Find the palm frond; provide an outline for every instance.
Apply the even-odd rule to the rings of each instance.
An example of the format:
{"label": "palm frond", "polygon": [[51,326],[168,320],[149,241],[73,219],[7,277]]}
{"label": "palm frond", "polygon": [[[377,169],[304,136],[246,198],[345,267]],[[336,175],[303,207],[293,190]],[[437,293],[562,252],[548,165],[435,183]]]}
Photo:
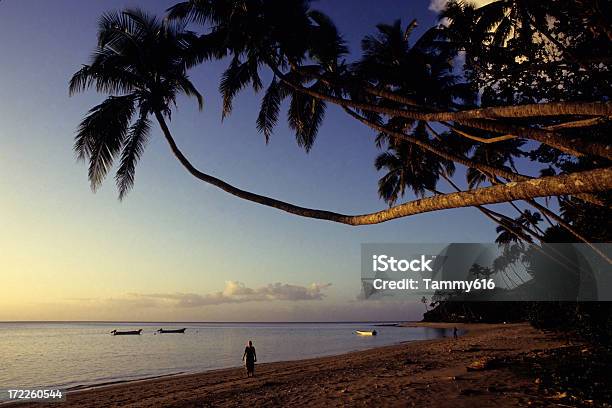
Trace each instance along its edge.
{"label": "palm frond", "polygon": [[293,92],[288,112],[288,120],[290,128],[295,131],[296,140],[299,146],[304,148],[308,152],[312,147],[317,136],[319,128],[324,118],[326,107],[325,102],[298,92]]}
{"label": "palm frond", "polygon": [[[170,118],[179,93],[196,99],[201,110],[204,99],[187,75],[187,69],[195,63],[198,57],[188,50],[197,37],[193,32],[186,31],[184,21],[162,21],[138,9],[127,9],[120,12],[107,13],[101,17],[98,29],[98,41],[90,64],[84,66],[74,74],[69,83],[69,94],[73,94],[91,88],[111,96],[90,110],[79,126],[75,139],[74,149],[79,159],[87,160],[89,165],[89,179],[94,192],[107,175],[116,157],[121,156],[121,161],[116,177],[120,200],[133,186],[135,168],[145,146],[150,127],[147,117],[154,112]],[[137,110],[140,118],[130,127],[131,120]]]}
{"label": "palm frond", "polygon": [[335,67],[339,58],[348,53],[348,48],[345,41],[340,34],[338,29],[330,17],[318,10],[309,10],[308,17],[317,24],[311,28],[310,50],[310,54],[313,59],[319,62],[328,69]]}
{"label": "palm frond", "polygon": [[172,20],[183,20],[196,23],[202,25],[208,22],[213,12],[213,8],[210,0],[191,0],[181,2],[167,9],[167,17]]}
{"label": "palm frond", "polygon": [[149,137],[150,129],[150,122],[146,116],[142,116],[131,126],[124,144],[120,164],[115,177],[117,186],[119,191],[119,198],[121,201],[132,188],[134,184],[134,180],[136,165],[142,154]]}
{"label": "palm frond", "polygon": [[78,158],[89,162],[88,176],[91,184],[91,188],[95,191],[101,183],[112,166],[114,158],[119,152],[126,136],[130,122],[135,110],[135,97],[131,95],[116,97],[108,97],[105,101],[91,109],[80,125],[75,138],[74,149]]}
{"label": "palm frond", "polygon": [[112,62],[108,60],[105,64],[85,65],[78,71],[74,74],[69,82],[69,95],[71,96],[79,92],[82,92],[95,85],[96,91],[106,93],[113,95],[122,94],[131,92],[142,85],[139,77],[131,72],[112,66]]}
{"label": "palm frond", "polygon": [[216,30],[214,29],[209,33],[198,36],[190,34],[184,38],[187,44],[186,45],[183,58],[187,68],[192,68],[212,58],[221,59],[227,55],[227,48],[225,44],[225,39],[227,35],[223,30]]}
{"label": "palm frond", "polygon": [[401,190],[401,184],[399,175],[397,171],[391,171],[386,174],[379,180],[378,185],[378,191],[379,197],[385,201],[390,207],[394,205],[403,193]]}
{"label": "palm frond", "polygon": [[237,93],[252,81],[251,71],[248,62],[243,63],[235,56],[229,66],[222,75],[221,81],[219,86],[219,90],[223,98],[223,106],[222,117],[224,118],[231,113],[233,100]]}
{"label": "palm frond", "polygon": [[278,122],[280,107],[282,100],[288,96],[288,91],[280,82],[273,78],[264,95],[257,120],[257,127],[258,131],[263,133],[265,137],[266,143],[268,143],[274,128]]}
{"label": "palm frond", "polygon": [[136,38],[138,38],[140,34],[140,30],[131,16],[123,12],[118,11],[114,11],[103,14],[100,18],[98,24],[98,48],[102,49],[106,47],[112,47],[118,42],[125,40],[136,43]]}
{"label": "palm frond", "polygon": [[179,87],[186,96],[192,97],[196,98],[198,105],[199,110],[202,110],[204,106],[204,100],[201,94],[190,80],[186,75],[182,75],[177,77],[177,82]]}

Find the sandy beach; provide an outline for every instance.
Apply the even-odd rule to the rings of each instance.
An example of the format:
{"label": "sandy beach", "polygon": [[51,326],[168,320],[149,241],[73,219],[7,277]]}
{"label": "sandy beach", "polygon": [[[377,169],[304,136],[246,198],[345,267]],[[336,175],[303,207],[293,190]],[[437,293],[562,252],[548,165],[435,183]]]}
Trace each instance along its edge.
{"label": "sandy beach", "polygon": [[[341,355],[288,362],[257,364],[257,377],[246,379],[242,368],[227,369],[124,383],[67,393],[67,401],[60,406],[89,407],[151,407],[168,406],[177,407],[208,406],[396,406],[469,407],[480,406],[549,406],[556,396],[542,392],[537,374],[519,361],[569,347],[580,347],[552,334],[541,332],[526,324],[489,325],[479,324],[464,324],[456,327],[467,330],[467,334],[456,340],[449,338],[408,343]],[[434,327],[452,327],[452,324],[428,324]]]}

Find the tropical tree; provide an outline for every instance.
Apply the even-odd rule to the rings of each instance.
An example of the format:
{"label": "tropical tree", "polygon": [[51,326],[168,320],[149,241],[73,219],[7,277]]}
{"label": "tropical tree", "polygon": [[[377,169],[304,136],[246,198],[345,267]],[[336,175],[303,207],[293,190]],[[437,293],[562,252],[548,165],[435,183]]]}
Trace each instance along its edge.
{"label": "tropical tree", "polygon": [[517,218],[508,220],[508,223],[513,226],[515,230],[526,231],[529,235],[525,238],[514,234],[513,231],[507,228],[502,224],[496,228],[496,232],[499,234],[495,241],[497,243],[501,245],[507,245],[514,242],[518,242],[522,240],[525,240],[529,242],[533,242],[533,237],[535,237],[541,241],[544,241],[543,237],[532,228],[539,229],[538,225],[542,220],[541,216],[538,212],[533,212],[528,209],[519,212],[520,214]]}
{"label": "tropical tree", "polygon": [[[413,144],[389,138],[387,150],[379,155],[375,161],[375,168],[379,171],[384,169],[386,173],[379,179],[378,188],[379,196],[391,206],[404,196],[408,187],[418,197],[423,198],[429,193],[438,194],[436,187],[440,178],[447,178],[453,175],[455,168],[453,161],[443,159]],[[423,122],[418,122],[411,133],[413,137],[428,141],[430,137]],[[385,138],[386,134],[381,134],[378,139]]]}
{"label": "tropical tree", "polygon": [[[343,60],[346,50],[340,34],[327,16],[310,8],[307,0],[203,0],[180,3],[170,11],[170,18],[161,22],[136,10],[104,16],[100,24],[98,44],[92,61],[73,76],[70,88],[72,93],[91,87],[110,95],[106,101],[92,109],[79,128],[75,145],[78,155],[89,161],[92,186],[97,187],[119,155],[122,159],[117,176],[121,198],[132,185],[134,169],[150,127],[149,116],[154,116],[176,157],[191,174],[238,197],[302,216],[355,225],[371,224],[429,211],[551,196],[570,196],[601,204],[591,193],[608,190],[612,185],[612,169],[604,165],[583,171],[534,178],[469,157],[465,150],[455,149],[450,141],[461,137],[472,143],[494,143],[498,132],[512,132],[505,139],[530,139],[567,154],[609,156],[606,145],[567,140],[558,133],[528,123],[531,118],[556,118],[577,115],[596,117],[609,114],[610,104],[605,102],[544,104],[472,109],[467,97],[462,101],[459,95],[470,89],[453,79],[443,48],[428,40],[409,48],[405,39],[415,24],[409,24],[398,45],[400,23],[378,30],[384,37],[372,37],[359,64],[346,64]],[[278,118],[282,100],[289,97],[288,121],[295,132],[298,143],[308,150],[314,141],[327,104],[338,104],[352,117],[389,138],[415,146],[433,156],[441,163],[452,162],[495,176],[497,180],[494,185],[432,196],[394,206],[386,210],[355,216],[302,207],[240,189],[196,169],[178,147],[167,125],[176,96],[182,92],[202,100],[186,74],[188,68],[209,58],[220,58],[228,55],[230,64],[222,77],[220,89],[224,99],[224,114],[230,114],[232,98],[247,85],[262,89],[259,70],[268,67],[274,76],[263,97],[258,127],[268,139]],[[392,70],[378,74],[371,63],[394,68],[386,50],[400,50],[400,58],[414,62],[432,89],[427,94]],[[204,24],[208,31],[199,37],[185,30],[187,20]],[[447,141],[436,135],[431,125],[436,123],[447,127],[453,136]],[[429,137],[419,137],[410,131],[428,128]],[[509,122],[510,118],[522,118],[520,125]],[[446,164],[434,168],[434,172],[449,168]],[[465,103],[466,109],[457,110],[457,102]],[[484,137],[468,133],[476,131],[486,132]]]}
{"label": "tropical tree", "polygon": [[155,118],[166,134],[166,120],[171,117],[172,107],[180,93],[195,98],[201,110],[204,100],[187,75],[187,67],[193,64],[189,46],[196,37],[180,24],[164,22],[137,9],[128,9],[122,12],[104,14],[99,22],[98,43],[90,62],[74,74],[69,85],[70,95],[94,87],[97,91],[109,94],[106,100],[91,109],[78,128],[74,146],[77,156],[89,162],[89,178],[93,191],[101,184],[118,157],[120,161],[115,178],[121,199],[134,185],[135,169],[150,136],[151,117]]}

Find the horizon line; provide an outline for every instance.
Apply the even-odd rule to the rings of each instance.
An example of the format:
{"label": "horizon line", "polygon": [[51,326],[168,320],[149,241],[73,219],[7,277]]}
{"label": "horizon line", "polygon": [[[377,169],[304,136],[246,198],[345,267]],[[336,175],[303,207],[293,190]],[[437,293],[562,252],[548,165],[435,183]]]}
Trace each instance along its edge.
{"label": "horizon line", "polygon": [[353,320],[325,321],[153,321],[134,321],[112,320],[0,320],[0,324],[14,323],[115,323],[134,324],[138,323],[143,324],[161,323],[170,324],[247,324],[251,323],[262,324],[296,324],[319,323],[325,323],[329,324],[340,323],[414,323],[420,321],[414,320],[361,320],[363,321]]}

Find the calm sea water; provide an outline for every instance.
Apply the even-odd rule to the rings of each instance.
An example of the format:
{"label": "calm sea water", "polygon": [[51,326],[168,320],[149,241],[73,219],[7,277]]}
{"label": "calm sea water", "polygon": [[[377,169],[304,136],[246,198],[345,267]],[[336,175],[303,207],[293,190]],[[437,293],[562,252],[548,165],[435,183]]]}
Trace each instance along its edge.
{"label": "calm sea water", "polygon": [[[0,323],[0,388],[55,386],[65,388],[92,386],[116,381],[131,380],[170,374],[196,372],[213,369],[240,366],[246,340],[253,340],[260,363],[301,359],[342,353],[410,341],[436,338],[450,334],[444,330],[426,328],[377,327],[372,323],[208,323],[171,324],[148,323]],[[112,336],[109,332],[115,328],[122,330],[144,329],[141,336]],[[154,334],[159,327],[170,328],[188,327],[185,334]],[[353,335],[353,330],[374,328],[379,332],[379,336],[369,337]]]}

